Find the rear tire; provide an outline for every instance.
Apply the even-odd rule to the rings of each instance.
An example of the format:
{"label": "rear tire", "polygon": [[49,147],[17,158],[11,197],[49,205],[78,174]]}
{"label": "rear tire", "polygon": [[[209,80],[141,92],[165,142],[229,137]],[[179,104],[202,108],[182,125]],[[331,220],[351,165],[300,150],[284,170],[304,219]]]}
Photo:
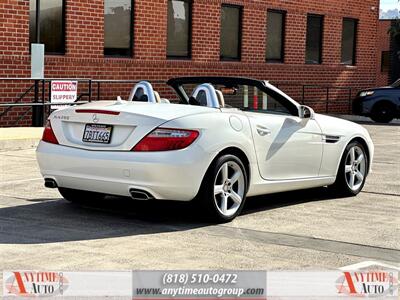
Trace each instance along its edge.
{"label": "rear tire", "polygon": [[66,188],[59,187],[58,189],[60,193],[63,197],[66,200],[70,202],[77,203],[86,203],[84,202],[103,200],[105,196],[104,194],[93,192],[86,191],[82,190],[78,190]]}
{"label": "rear tire", "polygon": [[385,102],[381,102],[383,103],[378,103],[373,107],[370,118],[374,121],[380,123],[388,123],[392,121],[394,117],[394,108],[392,104]]}
{"label": "rear tire", "polygon": [[247,189],[248,187],[246,170],[243,164],[239,158],[233,155],[227,154],[217,158],[215,162],[211,165],[204,178],[197,198],[198,203],[202,206],[204,212],[207,219],[220,223],[228,222],[232,220],[241,213],[246,199]]}
{"label": "rear tire", "polygon": [[366,178],[368,173],[368,168],[369,164],[367,155],[364,147],[361,143],[357,141],[353,141],[347,145],[342,157],[337,176],[335,183],[331,186],[329,188],[336,194],[340,196],[348,197],[357,195],[362,189],[365,183]]}

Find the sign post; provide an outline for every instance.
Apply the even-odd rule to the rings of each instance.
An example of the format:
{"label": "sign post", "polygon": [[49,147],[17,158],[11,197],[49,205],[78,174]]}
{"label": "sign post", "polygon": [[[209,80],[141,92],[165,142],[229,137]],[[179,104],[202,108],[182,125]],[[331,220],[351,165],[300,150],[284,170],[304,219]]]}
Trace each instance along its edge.
{"label": "sign post", "polygon": [[[39,103],[39,86],[40,80],[44,80],[44,56],[45,48],[44,44],[31,44],[31,78],[35,79],[34,94],[34,103]],[[32,111],[32,126],[37,127],[43,126],[43,113],[44,107],[40,106],[33,106]]]}

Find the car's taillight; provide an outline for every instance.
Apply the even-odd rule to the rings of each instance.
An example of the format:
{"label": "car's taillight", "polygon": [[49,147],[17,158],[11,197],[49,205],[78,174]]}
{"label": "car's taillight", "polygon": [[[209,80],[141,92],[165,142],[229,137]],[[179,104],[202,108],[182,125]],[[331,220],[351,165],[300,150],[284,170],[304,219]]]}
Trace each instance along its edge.
{"label": "car's taillight", "polygon": [[131,151],[164,151],[177,150],[182,149],[187,147],[194,142],[199,135],[199,131],[194,130],[176,129],[164,128],[157,128],[142,139]]}
{"label": "car's taillight", "polygon": [[59,144],[57,139],[55,135],[51,126],[50,120],[47,120],[46,126],[45,126],[42,138],[42,141],[54,144]]}

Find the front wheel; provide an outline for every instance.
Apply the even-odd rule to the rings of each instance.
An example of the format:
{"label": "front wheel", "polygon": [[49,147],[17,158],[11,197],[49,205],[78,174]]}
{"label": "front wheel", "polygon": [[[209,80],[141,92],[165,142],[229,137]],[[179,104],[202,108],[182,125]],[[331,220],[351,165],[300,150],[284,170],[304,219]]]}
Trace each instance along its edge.
{"label": "front wheel", "polygon": [[374,107],[372,111],[371,118],[374,121],[380,123],[388,123],[392,121],[394,117],[394,108],[388,103],[379,103],[374,106]]}
{"label": "front wheel", "polygon": [[244,205],[247,191],[247,175],[245,167],[239,158],[233,155],[223,155],[217,159],[213,165],[208,170],[204,179],[198,196],[198,200],[203,207],[205,212],[213,221],[222,222],[229,222],[239,215]]}
{"label": "front wheel", "polygon": [[356,141],[349,143],[346,148],[343,155],[335,183],[330,187],[338,194],[344,196],[354,196],[358,194],[362,189],[365,183],[366,178],[368,171],[368,158],[365,150],[362,144]]}
{"label": "front wheel", "polygon": [[73,189],[59,187],[58,189],[60,193],[63,197],[66,200],[70,202],[77,203],[84,203],[90,201],[94,201],[103,200],[105,196],[104,194],[93,192],[81,190],[77,190]]}

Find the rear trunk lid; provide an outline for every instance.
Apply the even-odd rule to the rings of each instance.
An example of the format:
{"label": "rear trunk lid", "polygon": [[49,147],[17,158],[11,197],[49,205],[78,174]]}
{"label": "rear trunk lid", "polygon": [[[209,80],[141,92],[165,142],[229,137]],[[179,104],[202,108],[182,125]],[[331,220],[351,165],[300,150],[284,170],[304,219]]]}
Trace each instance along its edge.
{"label": "rear trunk lid", "polygon": [[[50,117],[51,124],[54,132],[60,145],[69,146],[82,149],[104,151],[129,151],[147,134],[167,121],[189,115],[210,112],[211,108],[185,105],[169,104],[161,104],[119,101],[101,101],[93,103],[71,107],[54,112]],[[217,112],[220,110],[213,109]]]}

